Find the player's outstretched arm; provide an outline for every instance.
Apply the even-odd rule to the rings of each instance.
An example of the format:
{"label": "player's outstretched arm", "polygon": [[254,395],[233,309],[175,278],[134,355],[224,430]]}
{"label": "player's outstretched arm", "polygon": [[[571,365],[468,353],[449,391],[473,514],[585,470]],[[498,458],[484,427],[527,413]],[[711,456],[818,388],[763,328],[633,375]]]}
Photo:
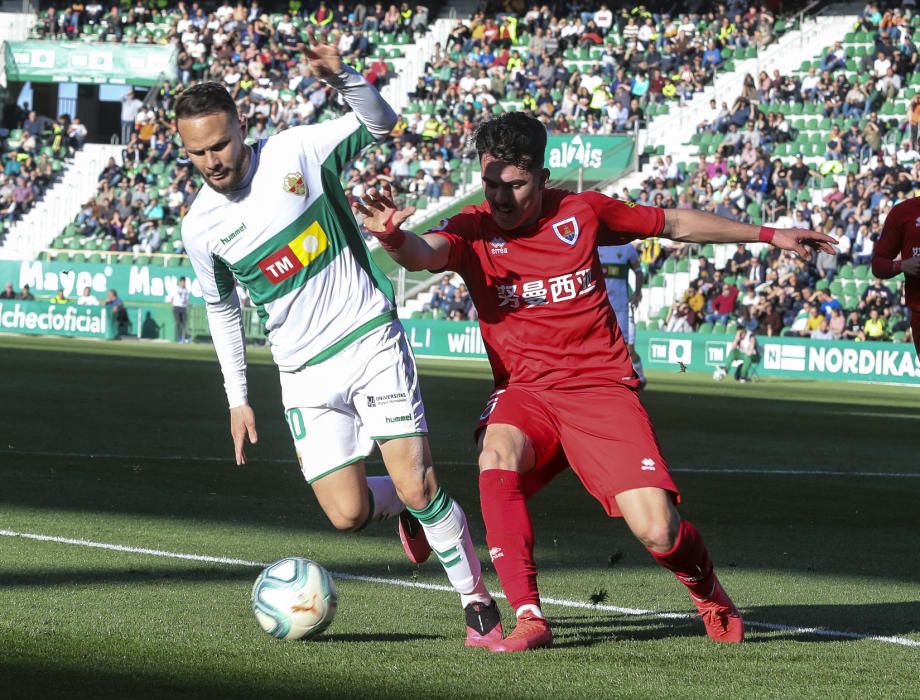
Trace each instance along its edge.
{"label": "player's outstretched arm", "polygon": [[360,120],[374,137],[379,140],[388,136],[398,121],[398,117],[392,108],[374,87],[358,72],[344,64],[336,47],[323,43],[316,43],[305,51],[310,61],[311,68],[318,77],[338,91]]}
{"label": "player's outstretched arm", "polygon": [[732,243],[763,242],[770,243],[778,248],[791,251],[802,257],[810,257],[812,251],[821,250],[830,253],[836,252],[833,246],[837,241],[827,234],[803,229],[781,229],[740,223],[727,218],[701,211],[684,209],[664,209],[665,223],[661,236],[680,242],[703,243]]}
{"label": "player's outstretched arm", "polygon": [[451,246],[445,237],[436,234],[416,235],[401,228],[402,224],[415,212],[415,207],[410,206],[400,210],[393,201],[391,191],[388,187],[381,190],[369,189],[363,203],[356,207],[364,217],[363,226],[379,241],[381,245],[396,262],[410,271],[425,270],[442,270],[447,265]]}

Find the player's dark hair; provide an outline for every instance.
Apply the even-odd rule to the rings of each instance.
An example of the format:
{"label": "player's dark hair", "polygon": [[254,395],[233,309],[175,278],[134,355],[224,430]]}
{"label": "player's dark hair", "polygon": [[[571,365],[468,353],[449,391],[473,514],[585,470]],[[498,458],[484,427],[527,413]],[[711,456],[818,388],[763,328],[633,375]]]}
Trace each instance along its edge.
{"label": "player's dark hair", "polygon": [[525,170],[543,167],[547,140],[546,129],[540,121],[521,112],[507,112],[494,119],[485,122],[476,130],[475,143],[480,160],[486,153],[497,159]]}
{"label": "player's dark hair", "polygon": [[238,113],[237,107],[231,95],[221,83],[211,81],[200,83],[190,87],[181,93],[175,104],[175,115],[177,120],[197,117],[224,112],[236,117]]}

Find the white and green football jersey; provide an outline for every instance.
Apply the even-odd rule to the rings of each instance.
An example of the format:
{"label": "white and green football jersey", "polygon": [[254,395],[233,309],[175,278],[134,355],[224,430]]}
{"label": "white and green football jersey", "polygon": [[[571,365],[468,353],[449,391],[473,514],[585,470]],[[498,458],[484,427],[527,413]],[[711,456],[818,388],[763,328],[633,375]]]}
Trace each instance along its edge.
{"label": "white and green football jersey", "polygon": [[615,311],[627,310],[628,305],[629,293],[629,272],[639,260],[636,248],[631,244],[624,244],[615,246],[598,246],[598,253],[604,274],[608,297]]}
{"label": "white and green football jersey", "polygon": [[225,195],[204,186],[182,224],[182,238],[207,303],[225,301],[233,292],[236,280],[245,288],[263,320],[275,361],[282,371],[291,371],[323,361],[372,329],[395,318],[395,306],[391,284],[373,262],[339,181],[343,167],[375,138],[353,112],[340,118],[313,125],[294,127],[254,144],[248,186]]}

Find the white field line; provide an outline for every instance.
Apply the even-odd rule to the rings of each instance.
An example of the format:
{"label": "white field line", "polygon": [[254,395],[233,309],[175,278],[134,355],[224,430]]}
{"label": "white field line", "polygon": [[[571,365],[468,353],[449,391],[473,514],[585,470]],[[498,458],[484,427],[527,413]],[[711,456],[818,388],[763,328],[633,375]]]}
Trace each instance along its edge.
{"label": "white field line", "polygon": [[[737,475],[861,477],[896,478],[920,478],[920,472],[820,470],[785,468],[759,468],[745,469],[694,467],[674,467],[668,469],[672,473],[687,473]],[[160,461],[215,462],[232,464],[233,457],[169,455],[146,455],[98,452],[99,453],[43,451],[9,449],[0,451],[0,456],[7,455],[72,458],[150,461]],[[296,464],[296,458],[260,458],[252,458],[252,463]],[[434,466],[442,465],[446,467],[473,467],[474,463],[467,461],[453,461],[437,460]],[[378,458],[368,460],[368,464],[379,466],[384,463]]]}
{"label": "white field line", "polygon": [[[0,529],[0,536],[86,547],[111,551],[148,555],[166,558],[264,569],[267,563],[235,558],[172,552],[162,550],[98,542],[87,540],[13,531]],[[818,636],[842,639],[867,640],[908,647],[920,647],[920,640],[903,637],[875,635],[864,633],[751,621],[746,619],[745,626],[773,631],[789,632],[801,636]],[[593,610],[617,613],[629,616],[645,616],[663,619],[690,620],[696,616],[683,613],[668,613],[650,610],[589,603],[558,598],[541,597],[542,603],[567,608]],[[424,583],[397,579],[332,572],[334,578],[410,588],[454,593],[452,588],[445,585]],[[496,592],[495,597],[506,598],[501,594]]]}

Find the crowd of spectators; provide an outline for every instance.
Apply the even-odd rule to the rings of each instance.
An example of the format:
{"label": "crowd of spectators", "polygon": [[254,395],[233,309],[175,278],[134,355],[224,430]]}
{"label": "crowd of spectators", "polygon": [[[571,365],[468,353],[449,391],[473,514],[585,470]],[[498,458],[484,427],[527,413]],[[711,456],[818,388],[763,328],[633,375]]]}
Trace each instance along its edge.
{"label": "crowd of spectators", "polygon": [[[774,248],[765,249],[758,257],[741,244],[720,270],[705,256],[699,256],[697,274],[682,295],[671,304],[664,319],[664,329],[673,332],[691,332],[699,330],[716,332],[737,327],[756,335],[810,337],[814,339],[893,340],[909,340],[909,312],[905,306],[900,285],[867,278],[859,285],[851,279],[847,281],[853,291],[845,294],[843,282],[834,283],[835,272],[821,266],[830,256],[821,252],[814,261],[802,259]],[[689,255],[689,247],[675,249],[675,255]],[[848,272],[854,269],[849,257],[843,256]]]}
{"label": "crowd of spectators", "polygon": [[[700,273],[683,296],[671,305],[665,324],[668,329],[693,330],[705,324],[738,323],[750,332],[772,335],[779,333],[866,340],[901,338],[909,331],[900,286],[875,282],[859,294],[844,294],[834,281],[842,267],[868,266],[885,218],[894,205],[920,191],[920,157],[915,129],[920,119],[920,95],[913,96],[906,110],[882,109],[885,104],[902,97],[917,68],[918,55],[905,15],[899,7],[880,12],[875,5],[868,5],[860,23],[875,33],[870,47],[859,55],[838,42],[822,55],[820,70],[810,65],[802,75],[747,76],[742,92],[733,104],[710,102],[710,114],[698,125],[697,134],[716,136],[711,154],[702,149],[697,162],[684,169],[668,156],[656,158],[652,175],[631,198],[641,204],[707,210],[742,222],[823,230],[839,239],[838,255],[819,254],[812,264],[772,252],[758,259],[740,248],[724,270],[715,271],[701,260]],[[802,139],[783,108],[812,105],[810,110],[797,110],[812,115],[811,135]],[[806,141],[815,145],[810,151],[783,155],[782,144],[798,146]]]}
{"label": "crowd of spectators", "polygon": [[707,12],[676,13],[653,11],[642,5],[619,9],[568,3],[554,11],[549,5],[535,5],[526,10],[511,6],[477,11],[470,20],[458,21],[444,47],[437,45],[414,97],[436,105],[435,115],[448,131],[457,131],[469,118],[473,123],[502,108],[502,101],[511,100],[542,120],[551,132],[610,133],[628,130],[645,120],[649,105],[677,98],[687,99],[710,82],[728,50],[761,47],[773,40],[775,19],[770,12],[755,5],[736,1],[717,5]]}
{"label": "crowd of spectators", "polygon": [[36,202],[43,198],[45,192],[52,183],[57,180],[63,161],[71,157],[74,151],[82,147],[87,131],[78,118],[72,119],[67,115],[63,115],[56,121],[33,111],[14,107],[14,113],[8,116],[7,123],[15,128],[0,131],[2,137],[0,159],[0,221],[5,227],[19,219],[29,211]]}
{"label": "crowd of spectators", "polygon": [[430,312],[433,318],[444,320],[467,321],[474,321],[478,319],[478,315],[466,286],[462,282],[455,285],[451,275],[444,275],[438,284],[432,285],[429,291],[430,296],[428,301],[423,306],[423,312]]}

